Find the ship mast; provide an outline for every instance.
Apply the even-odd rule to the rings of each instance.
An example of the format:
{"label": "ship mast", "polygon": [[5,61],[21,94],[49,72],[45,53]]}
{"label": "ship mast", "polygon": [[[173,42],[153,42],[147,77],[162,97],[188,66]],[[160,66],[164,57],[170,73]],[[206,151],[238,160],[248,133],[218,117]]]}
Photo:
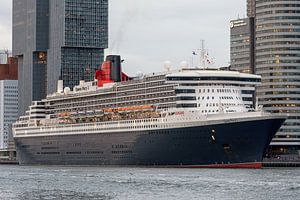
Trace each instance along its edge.
{"label": "ship mast", "polygon": [[206,62],[205,55],[206,57],[205,53],[206,55],[205,46],[205,40],[201,40],[201,49],[199,50],[200,52],[200,68],[201,68],[205,69],[206,67]]}

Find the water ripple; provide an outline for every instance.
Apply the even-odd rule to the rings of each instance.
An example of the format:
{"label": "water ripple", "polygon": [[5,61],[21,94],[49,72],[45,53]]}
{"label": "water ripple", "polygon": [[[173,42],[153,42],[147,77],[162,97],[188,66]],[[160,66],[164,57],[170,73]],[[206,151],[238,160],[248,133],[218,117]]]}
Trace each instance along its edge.
{"label": "water ripple", "polygon": [[84,200],[124,200],[153,200],[159,199],[168,200],[178,199],[197,200],[210,200],[220,199],[225,200],[238,199],[276,199],[283,199],[290,200],[299,199],[300,193],[300,169],[275,169],[253,170],[230,170],[184,169],[130,168],[112,168],[90,167],[38,167],[4,166],[0,166],[0,200],[37,200],[41,199],[50,200]]}

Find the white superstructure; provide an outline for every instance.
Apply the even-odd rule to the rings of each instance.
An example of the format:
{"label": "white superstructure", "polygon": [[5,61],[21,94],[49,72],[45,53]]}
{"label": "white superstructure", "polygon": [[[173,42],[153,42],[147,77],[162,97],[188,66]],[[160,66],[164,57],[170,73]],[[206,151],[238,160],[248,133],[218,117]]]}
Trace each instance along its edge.
{"label": "white superstructure", "polygon": [[187,123],[208,123],[209,120],[225,120],[229,118],[237,119],[242,115],[248,114],[254,117],[255,113],[258,118],[262,116],[260,112],[254,112],[253,103],[255,87],[260,83],[260,76],[245,74],[233,71],[227,71],[212,69],[183,69],[174,71],[148,75],[125,82],[104,84],[103,88],[98,86],[97,80],[90,82],[81,81],[80,85],[76,86],[72,92],[68,87],[63,90],[60,85],[56,94],[50,95],[45,99],[41,101],[35,102],[31,105],[25,116],[23,116],[14,124],[14,137],[23,137],[36,135],[77,134],[84,134],[97,131],[107,131],[111,132],[115,131],[128,130],[157,129],[183,126]]}

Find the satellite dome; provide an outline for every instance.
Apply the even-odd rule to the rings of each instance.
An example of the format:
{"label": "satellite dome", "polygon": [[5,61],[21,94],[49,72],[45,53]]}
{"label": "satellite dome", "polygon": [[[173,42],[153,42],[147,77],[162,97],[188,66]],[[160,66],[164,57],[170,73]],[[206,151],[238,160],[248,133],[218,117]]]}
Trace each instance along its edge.
{"label": "satellite dome", "polygon": [[184,68],[188,68],[188,64],[187,61],[183,61],[180,63],[180,67],[183,69]]}
{"label": "satellite dome", "polygon": [[71,91],[72,90],[68,87],[66,87],[65,89],[64,87],[64,92],[65,94],[69,94]]}
{"label": "satellite dome", "polygon": [[138,79],[142,79],[144,77],[144,73],[142,71],[138,71],[135,73],[135,77],[140,78]]}
{"label": "satellite dome", "polygon": [[164,67],[166,71],[170,71],[172,66],[171,62],[169,61],[165,61],[164,63]]}

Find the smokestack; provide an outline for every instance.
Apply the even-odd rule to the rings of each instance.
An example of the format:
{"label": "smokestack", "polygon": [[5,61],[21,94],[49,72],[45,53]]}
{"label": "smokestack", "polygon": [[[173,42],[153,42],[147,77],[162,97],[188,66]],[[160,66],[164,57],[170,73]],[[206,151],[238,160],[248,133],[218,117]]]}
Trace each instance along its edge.
{"label": "smokestack", "polygon": [[106,61],[110,61],[111,63],[111,68],[110,79],[114,81],[115,82],[120,82],[122,81],[122,77],[121,62],[121,56],[117,55],[110,55],[106,57]]}

